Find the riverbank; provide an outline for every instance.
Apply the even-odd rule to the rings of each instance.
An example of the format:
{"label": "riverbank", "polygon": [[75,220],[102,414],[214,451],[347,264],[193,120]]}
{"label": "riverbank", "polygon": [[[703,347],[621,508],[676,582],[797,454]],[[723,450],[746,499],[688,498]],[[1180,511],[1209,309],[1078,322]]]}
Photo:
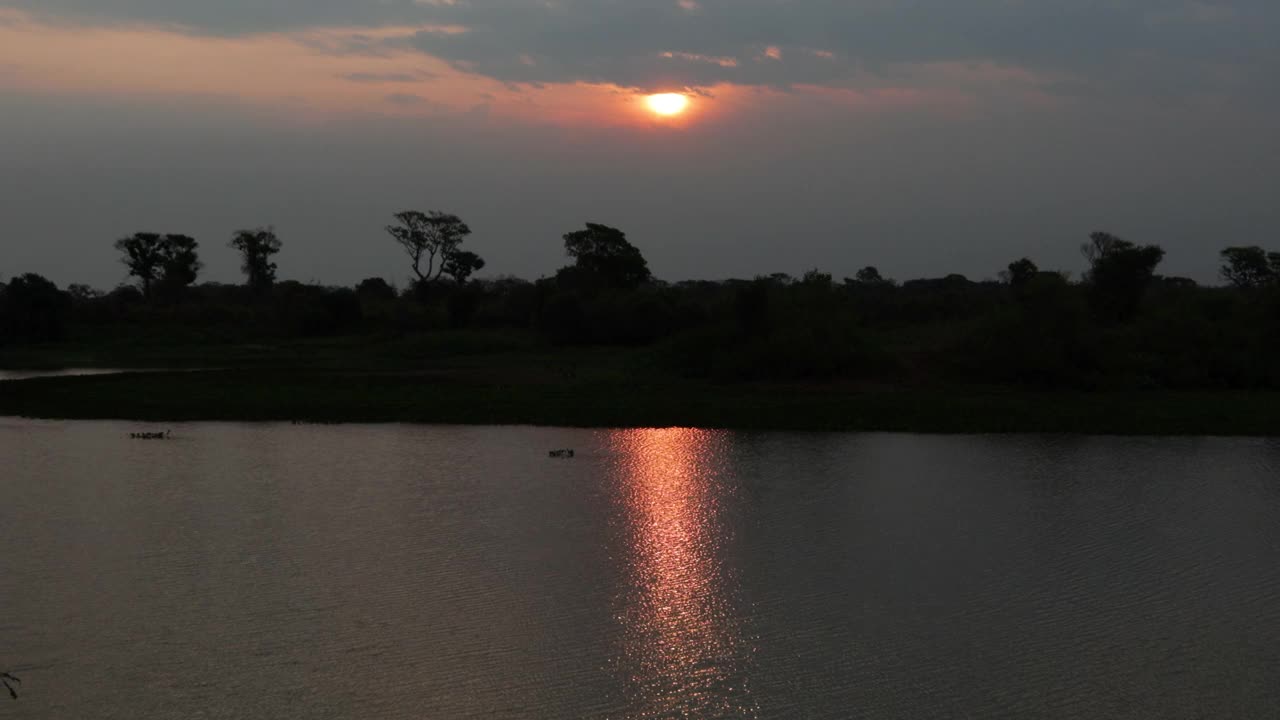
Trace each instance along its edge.
{"label": "riverbank", "polygon": [[1005,389],[860,389],[836,386],[759,384],[721,385],[701,382],[640,380],[632,382],[606,376],[554,378],[537,372],[500,381],[483,373],[263,369],[138,373],[100,376],[43,378],[0,383],[0,415],[55,419],[118,419],[144,421],[295,421],[373,423],[525,424],[581,427],[682,426],[751,430],[878,431],[940,433],[1046,432],[1143,435],[1280,435],[1280,393],[1212,391],[1036,392]]}

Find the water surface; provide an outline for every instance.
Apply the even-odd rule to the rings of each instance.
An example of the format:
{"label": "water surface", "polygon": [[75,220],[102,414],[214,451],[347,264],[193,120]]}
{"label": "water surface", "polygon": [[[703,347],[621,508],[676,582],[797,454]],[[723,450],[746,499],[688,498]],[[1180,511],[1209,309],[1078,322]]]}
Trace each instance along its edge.
{"label": "water surface", "polygon": [[133,371],[125,369],[101,368],[65,368],[53,370],[10,370],[0,369],[0,381],[29,379],[47,377],[90,376],[119,374]]}
{"label": "water surface", "polygon": [[[0,669],[14,669],[25,681],[19,701],[0,703],[0,718],[547,718],[1264,717],[1280,706],[1280,440],[730,433],[672,429],[605,431],[512,427],[333,426],[194,424],[155,428],[108,422],[40,422],[0,418]],[[172,428],[171,441],[129,441],[129,431]],[[573,460],[550,460],[548,449],[575,447]]]}

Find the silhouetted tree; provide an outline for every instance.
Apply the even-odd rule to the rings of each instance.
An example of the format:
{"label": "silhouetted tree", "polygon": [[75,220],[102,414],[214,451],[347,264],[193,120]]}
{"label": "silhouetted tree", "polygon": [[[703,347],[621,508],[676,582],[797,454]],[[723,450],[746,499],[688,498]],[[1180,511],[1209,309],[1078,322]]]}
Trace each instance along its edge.
{"label": "silhouetted tree", "polygon": [[162,247],[163,255],[161,268],[162,272],[159,283],[170,295],[178,293],[194,283],[203,265],[197,256],[198,242],[190,236],[175,234],[168,234],[163,238]]}
{"label": "silhouetted tree", "polygon": [[1082,252],[1089,261],[1091,266],[1087,276],[1091,291],[1095,311],[1103,321],[1122,322],[1131,318],[1136,312],[1143,294],[1154,276],[1154,270],[1166,254],[1162,248],[1152,245],[1140,247],[1105,232],[1096,232],[1091,235],[1091,242],[1082,246]]}
{"label": "silhouetted tree", "polygon": [[104,295],[99,291],[86,284],[72,283],[68,287],[66,292],[74,302],[86,303],[96,300]]}
{"label": "silhouetted tree", "polygon": [[832,284],[832,275],[828,273],[822,273],[816,268],[805,273],[802,278],[801,283],[807,286],[824,288],[830,288]]}
{"label": "silhouetted tree", "polygon": [[886,281],[876,267],[872,266],[867,266],[860,270],[855,275],[855,280],[860,283],[867,284],[884,284]]}
{"label": "silhouetted tree", "polygon": [[1221,269],[1221,276],[1236,288],[1253,289],[1280,282],[1280,253],[1269,253],[1257,246],[1229,247],[1220,252],[1223,262]]}
{"label": "silhouetted tree", "polygon": [[59,341],[64,336],[67,315],[70,305],[70,298],[53,283],[40,275],[29,273],[10,280],[0,295],[0,338],[11,338],[36,342]]}
{"label": "silhouetted tree", "polygon": [[1039,271],[1034,262],[1027,258],[1023,258],[1019,260],[1009,264],[1007,270],[1001,273],[1002,280],[1014,288],[1019,289],[1025,287],[1031,280],[1035,278]]}
{"label": "silhouetted tree", "polygon": [[357,296],[363,299],[384,300],[388,301],[396,299],[397,295],[396,290],[382,278],[367,278],[359,283],[355,289]]}
{"label": "silhouetted tree", "polygon": [[167,257],[165,247],[165,239],[158,233],[139,232],[129,237],[118,239],[113,246],[124,254],[122,261],[128,268],[130,275],[138,278],[141,284],[144,298],[150,299],[153,284],[161,272]]}
{"label": "silhouetted tree", "polygon": [[631,289],[650,281],[652,277],[648,266],[639,249],[626,240],[625,233],[618,229],[600,224],[586,223],[586,229],[567,233],[563,237],[567,254],[575,260],[574,268],[577,274],[610,288]]}
{"label": "silhouetted tree", "polygon": [[282,244],[271,227],[251,230],[241,230],[236,232],[228,246],[240,252],[242,259],[241,269],[245,273],[250,289],[258,293],[264,292],[275,283],[277,266],[270,258],[281,250]]}
{"label": "silhouetted tree", "polygon": [[473,252],[456,250],[447,256],[441,266],[443,273],[450,276],[456,282],[464,285],[472,274],[482,269],[485,265],[485,261]]}
{"label": "silhouetted tree", "polygon": [[1092,268],[1103,258],[1117,249],[1133,248],[1133,244],[1123,240],[1116,236],[1106,232],[1092,232],[1089,241],[1081,245],[1081,252]]}
{"label": "silhouetted tree", "polygon": [[[458,250],[459,245],[471,234],[471,230],[458,216],[437,211],[425,213],[417,211],[404,211],[394,215],[400,225],[387,225],[386,230],[403,249],[412,261],[412,269],[419,281],[431,282],[437,280],[444,272],[449,260]],[[421,267],[424,257],[428,263],[424,273]]]}

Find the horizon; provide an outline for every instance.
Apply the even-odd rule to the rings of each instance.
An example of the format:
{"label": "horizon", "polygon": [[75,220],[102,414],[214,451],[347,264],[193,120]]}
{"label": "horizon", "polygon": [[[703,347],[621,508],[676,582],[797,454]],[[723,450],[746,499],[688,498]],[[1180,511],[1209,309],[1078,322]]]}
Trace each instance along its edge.
{"label": "horizon", "polygon": [[[1004,283],[1000,276],[1009,270],[1009,265],[1020,260],[1031,260],[1039,271],[1062,275],[1069,282],[1083,282],[1089,261],[1081,253],[1082,268],[1072,269],[1040,266],[1034,259],[1026,256],[1015,258],[1005,267],[987,275],[973,276],[960,272],[947,272],[926,276],[896,276],[874,263],[862,266],[848,273],[837,273],[818,266],[799,271],[777,270],[744,276],[723,276],[668,278],[654,274],[652,282],[673,285],[688,282],[730,283],[782,277],[799,282],[811,271],[828,275],[835,284],[853,281],[858,271],[869,268],[878,270],[886,282],[900,285],[909,282],[938,280],[958,275],[973,283]],[[353,288],[368,280],[382,280],[399,292],[409,292],[418,281],[408,269],[396,276],[373,275],[346,282],[326,282],[313,278],[292,277],[286,268],[279,268],[275,282],[294,282],[312,286],[331,288]],[[228,286],[244,285],[245,280],[243,268],[230,277],[209,277],[206,271],[206,246],[197,245],[197,255],[200,265],[193,287],[205,285]],[[84,285],[95,291],[109,293],[120,288],[139,287],[140,280],[133,275],[125,263],[127,256],[115,247],[116,259],[122,269],[122,277],[115,285],[106,286],[74,282],[61,283],[49,278],[64,289],[74,285]],[[565,255],[563,264],[549,272],[533,277],[510,273],[498,274],[481,270],[470,277],[472,281],[492,282],[511,279],[531,283],[555,278],[556,270],[573,265],[572,259]],[[1227,260],[1221,254],[1226,248],[1220,248],[1215,255],[1218,264],[1210,282],[1196,281],[1198,285],[1209,287],[1231,287],[1231,281],[1223,275]],[[214,248],[228,252],[232,258],[240,257],[237,250],[223,244]],[[21,271],[8,276],[0,275],[0,285],[30,271]],[[1156,277],[1179,279],[1187,276],[1157,272]],[[411,262],[401,253],[404,266]],[[167,234],[144,231],[135,234]],[[467,242],[467,249],[474,247]],[[232,236],[245,230],[237,230]],[[273,229],[267,226],[259,229]]]}
{"label": "horizon", "polygon": [[[1163,273],[1218,283],[1217,252],[1227,246],[1266,245],[1280,230],[1272,187],[1280,172],[1280,96],[1274,88],[1280,56],[1270,39],[1280,27],[1280,7],[1257,0],[1147,0],[1120,8],[1052,2],[1030,7],[978,0],[910,5],[645,0],[622,5],[594,0],[531,3],[518,0],[240,3],[0,0],[0,130],[9,145],[0,175],[4,277],[33,271],[56,281],[110,289],[127,278],[111,246],[116,239],[143,230],[190,234],[205,250],[204,280],[232,282],[238,275],[234,254],[217,252],[236,228],[274,225],[284,243],[280,276],[338,286],[377,276],[403,285],[410,272],[382,227],[403,208],[456,212],[476,231],[468,244],[489,262],[482,276],[546,277],[565,263],[559,237],[589,220],[619,227],[645,253],[656,276],[672,281],[820,270],[842,278],[869,264],[898,279],[959,275],[989,279],[1018,257],[1078,275],[1085,265],[1077,249],[1095,229],[1168,250]],[[661,93],[684,96],[668,113],[647,99]]]}

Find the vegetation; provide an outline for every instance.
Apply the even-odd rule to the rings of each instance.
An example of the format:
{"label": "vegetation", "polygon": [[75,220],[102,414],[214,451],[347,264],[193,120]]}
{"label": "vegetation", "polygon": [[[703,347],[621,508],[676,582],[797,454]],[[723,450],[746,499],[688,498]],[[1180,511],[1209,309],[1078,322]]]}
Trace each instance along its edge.
{"label": "vegetation", "polygon": [[38,275],[19,275],[0,288],[0,367],[79,365],[221,369],[217,372],[27,381],[0,386],[0,413],[85,417],[399,420],[581,424],[704,424],[712,426],[928,430],[1066,430],[1086,432],[1280,432],[1280,329],[1280,254],[1257,247],[1228,247],[1221,252],[1223,287],[1158,275],[1164,249],[1094,232],[1081,249],[1089,266],[1078,281],[1021,257],[993,280],[973,281],[959,275],[895,283],[870,266],[841,281],[815,269],[796,278],[780,273],[743,280],[666,282],[654,279],[641,252],[618,228],[592,223],[562,236],[569,263],[549,279],[475,278],[485,261],[462,246],[472,231],[456,214],[405,211],[386,230],[409,258],[414,283],[402,290],[379,277],[346,288],[277,281],[274,261],[282,241],[269,229],[236,232],[230,244],[242,257],[245,286],[195,282],[201,267],[194,238],[141,232],[115,243],[136,282],[104,293],[77,284],[62,290]]}

